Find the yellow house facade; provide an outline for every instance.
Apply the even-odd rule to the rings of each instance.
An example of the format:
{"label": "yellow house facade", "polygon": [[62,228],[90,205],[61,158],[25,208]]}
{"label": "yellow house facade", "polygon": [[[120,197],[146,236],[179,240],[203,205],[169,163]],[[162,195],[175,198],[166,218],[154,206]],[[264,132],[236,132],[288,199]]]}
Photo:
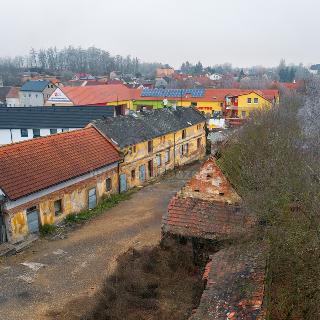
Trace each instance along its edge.
{"label": "yellow house facade", "polygon": [[[135,99],[129,108],[136,111],[145,108],[149,109],[151,108],[155,109],[159,108],[176,106],[189,107],[195,107],[204,114],[210,117],[221,117],[230,116],[247,117],[252,110],[273,106],[272,105],[279,102],[279,90],[253,90],[235,89],[232,88],[228,89],[204,89],[201,95],[195,97],[190,94],[188,94],[178,97],[157,96],[152,97],[153,91],[155,95],[159,94],[159,91],[155,90],[148,90],[149,96],[141,96]],[[169,91],[175,91],[175,89],[169,89],[167,90],[163,90],[163,94],[175,94]],[[230,111],[234,109],[234,113]]]}

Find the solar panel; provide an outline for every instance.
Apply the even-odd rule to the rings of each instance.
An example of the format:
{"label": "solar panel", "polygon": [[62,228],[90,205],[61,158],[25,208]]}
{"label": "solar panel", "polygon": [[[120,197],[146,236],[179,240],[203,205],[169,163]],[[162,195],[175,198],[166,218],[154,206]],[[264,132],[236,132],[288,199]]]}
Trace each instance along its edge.
{"label": "solar panel", "polygon": [[205,92],[205,88],[201,88],[197,89],[143,89],[141,96],[144,97],[185,97],[186,95],[190,95],[194,98],[199,97],[203,97]]}

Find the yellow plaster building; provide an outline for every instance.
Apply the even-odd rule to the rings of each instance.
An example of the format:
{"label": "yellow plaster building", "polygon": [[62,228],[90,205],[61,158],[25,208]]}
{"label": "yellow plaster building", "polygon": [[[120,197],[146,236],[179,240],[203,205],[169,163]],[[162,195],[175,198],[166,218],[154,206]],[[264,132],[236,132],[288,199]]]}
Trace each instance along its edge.
{"label": "yellow plaster building", "polygon": [[119,174],[120,192],[141,185],[145,182],[153,179],[176,167],[195,161],[204,157],[205,153],[206,139],[204,125],[205,127],[205,119],[202,114],[193,108],[165,108],[136,113],[131,115],[95,121],[91,123],[115,144],[119,147],[123,155],[123,160],[119,167]]}

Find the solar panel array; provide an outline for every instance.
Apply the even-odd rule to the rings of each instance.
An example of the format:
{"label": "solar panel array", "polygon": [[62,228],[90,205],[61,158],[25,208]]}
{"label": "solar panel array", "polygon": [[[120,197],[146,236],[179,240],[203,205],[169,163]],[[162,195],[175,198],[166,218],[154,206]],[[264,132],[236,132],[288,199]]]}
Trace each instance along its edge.
{"label": "solar panel array", "polygon": [[186,95],[191,95],[192,98],[203,97],[205,92],[205,88],[200,88],[198,89],[144,89],[141,94],[142,97],[186,97]]}

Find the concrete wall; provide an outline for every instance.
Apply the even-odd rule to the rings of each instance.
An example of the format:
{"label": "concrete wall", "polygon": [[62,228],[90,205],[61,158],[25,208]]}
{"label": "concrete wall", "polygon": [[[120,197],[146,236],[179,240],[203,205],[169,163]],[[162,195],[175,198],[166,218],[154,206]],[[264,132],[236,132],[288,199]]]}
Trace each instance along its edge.
{"label": "concrete wall", "polygon": [[[29,234],[26,210],[31,207],[37,206],[39,213],[39,221],[40,225],[57,223],[64,219],[67,215],[79,212],[88,208],[88,190],[95,187],[98,201],[104,196],[118,193],[119,188],[118,175],[118,170],[117,163],[103,170],[100,170],[78,178],[68,183],[63,183],[58,186],[50,188],[30,197],[26,197],[13,202],[6,203],[4,216],[6,224],[8,242],[15,243],[24,239]],[[54,212],[54,202],[61,199],[62,205],[62,213],[56,216]],[[111,177],[112,185],[112,191],[106,191],[106,179]]]}
{"label": "concrete wall", "polygon": [[[23,141],[25,141],[33,138],[33,129],[28,129],[28,137],[21,137],[21,129],[0,129],[0,145],[8,144]],[[42,128],[41,130],[40,128],[40,136],[46,136],[50,135],[50,129],[46,128]],[[58,128],[56,133],[61,133],[63,129],[69,129],[69,131],[80,129],[81,128]]]}

